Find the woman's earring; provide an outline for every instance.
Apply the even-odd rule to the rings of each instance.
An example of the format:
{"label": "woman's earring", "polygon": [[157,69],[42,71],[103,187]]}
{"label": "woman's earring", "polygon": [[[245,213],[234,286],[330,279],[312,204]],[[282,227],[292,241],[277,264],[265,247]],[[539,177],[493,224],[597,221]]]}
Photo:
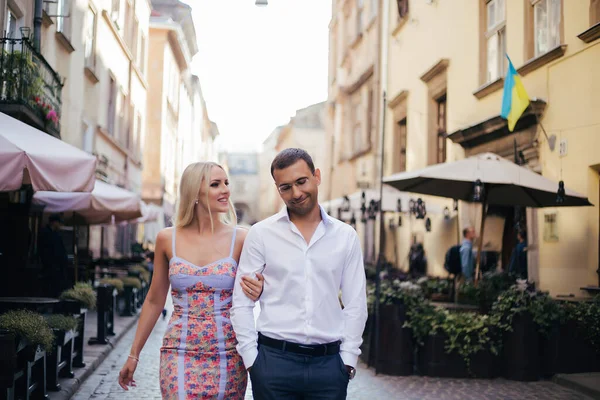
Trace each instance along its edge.
{"label": "woman's earring", "polygon": [[196,200],[195,202],[196,206],[198,204],[198,200]]}

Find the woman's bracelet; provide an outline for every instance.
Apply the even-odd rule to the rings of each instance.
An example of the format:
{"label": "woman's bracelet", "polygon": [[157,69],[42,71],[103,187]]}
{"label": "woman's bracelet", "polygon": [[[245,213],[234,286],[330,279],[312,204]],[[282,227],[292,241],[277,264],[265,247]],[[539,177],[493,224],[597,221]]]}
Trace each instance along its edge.
{"label": "woman's bracelet", "polygon": [[133,355],[130,355],[127,357],[133,359],[137,362],[139,362],[139,358]]}

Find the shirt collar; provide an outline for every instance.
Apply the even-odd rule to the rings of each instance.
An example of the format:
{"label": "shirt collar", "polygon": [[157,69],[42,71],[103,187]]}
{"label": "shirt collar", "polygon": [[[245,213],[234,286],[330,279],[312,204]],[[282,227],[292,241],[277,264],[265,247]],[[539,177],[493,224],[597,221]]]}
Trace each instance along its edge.
{"label": "shirt collar", "polygon": [[[329,225],[333,223],[332,217],[328,215],[324,208],[320,205],[319,206],[322,220],[325,225]],[[290,222],[289,214],[286,206],[283,206],[281,210],[278,212],[276,220],[278,221],[284,219]]]}

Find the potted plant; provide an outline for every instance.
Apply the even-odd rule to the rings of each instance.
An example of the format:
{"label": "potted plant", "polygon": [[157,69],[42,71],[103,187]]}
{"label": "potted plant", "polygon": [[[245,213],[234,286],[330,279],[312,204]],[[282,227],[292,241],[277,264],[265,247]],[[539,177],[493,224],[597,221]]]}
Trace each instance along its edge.
{"label": "potted plant", "polygon": [[150,272],[145,268],[141,265],[135,265],[131,267],[130,267],[129,271],[131,272],[135,272],[139,273],[139,276],[141,280],[147,283],[151,282],[150,281]]}
{"label": "potted plant", "polygon": [[452,283],[448,279],[436,278],[423,277],[417,280],[417,284],[421,286],[425,297],[433,301],[447,302],[451,301],[450,295],[450,291]]}
{"label": "potted plant", "polygon": [[100,280],[99,279],[99,284],[111,285],[112,286],[116,289],[118,293],[122,293],[124,289],[124,284],[122,280],[117,278],[104,278]]}
{"label": "potted plant", "polygon": [[47,322],[41,314],[26,310],[13,310],[0,315],[0,328],[12,333],[15,335],[17,351],[22,349],[27,361],[34,361],[38,352],[51,351],[54,340],[54,336]]}
{"label": "potted plant", "polygon": [[95,309],[97,299],[95,290],[93,288],[90,284],[82,282],[77,282],[72,289],[69,289],[61,293],[60,298],[62,300],[75,300],[80,302],[84,309]]}

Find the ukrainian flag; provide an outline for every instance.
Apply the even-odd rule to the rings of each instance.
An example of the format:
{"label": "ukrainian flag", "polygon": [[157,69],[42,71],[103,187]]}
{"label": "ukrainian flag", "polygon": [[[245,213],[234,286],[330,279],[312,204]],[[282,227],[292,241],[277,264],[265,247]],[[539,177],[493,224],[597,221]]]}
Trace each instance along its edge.
{"label": "ukrainian flag", "polygon": [[522,82],[521,79],[508,56],[507,57],[509,64],[507,74],[505,78],[503,96],[501,116],[502,118],[507,119],[509,131],[512,132],[518,120],[529,105],[530,101]]}

